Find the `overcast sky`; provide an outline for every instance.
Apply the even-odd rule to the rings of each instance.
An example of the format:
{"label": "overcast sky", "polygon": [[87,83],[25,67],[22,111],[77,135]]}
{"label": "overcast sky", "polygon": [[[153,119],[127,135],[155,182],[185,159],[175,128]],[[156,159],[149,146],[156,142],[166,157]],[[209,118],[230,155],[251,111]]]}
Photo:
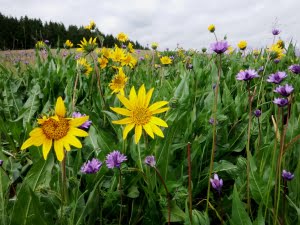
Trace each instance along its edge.
{"label": "overcast sky", "polygon": [[130,40],[137,40],[144,46],[153,42],[159,43],[159,50],[163,50],[166,48],[174,49],[178,44],[186,49],[190,48],[199,49],[203,47],[209,47],[209,43],[213,42],[214,38],[212,34],[208,32],[207,28],[209,24],[215,24],[216,28],[216,33],[219,39],[223,38],[226,33],[229,44],[236,48],[237,41],[246,40],[249,46],[256,47],[261,47],[271,43],[273,38],[271,31],[275,26],[281,30],[280,37],[286,41],[293,39],[295,41],[300,41],[300,0],[180,0],[104,0],[42,0],[0,0],[0,12],[5,15],[19,18],[26,15],[31,18],[40,18],[43,22],[47,21],[62,22],[67,26],[71,24],[79,26],[88,24],[90,20],[94,20],[102,33],[116,35],[120,32],[128,33]]}

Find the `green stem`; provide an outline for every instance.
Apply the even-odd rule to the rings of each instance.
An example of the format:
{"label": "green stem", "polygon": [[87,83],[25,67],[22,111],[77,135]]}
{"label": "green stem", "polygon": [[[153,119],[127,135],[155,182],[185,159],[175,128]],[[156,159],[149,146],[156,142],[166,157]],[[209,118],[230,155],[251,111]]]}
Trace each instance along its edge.
{"label": "green stem", "polygon": [[187,146],[188,163],[188,184],[189,200],[189,213],[190,221],[191,225],[193,224],[192,217],[192,184],[191,177],[192,179],[191,174],[191,143],[189,142]]}
{"label": "green stem", "polygon": [[123,200],[122,193],[122,177],[121,168],[119,168],[119,185],[120,201],[120,205],[119,220],[119,225],[121,225],[122,217]]}

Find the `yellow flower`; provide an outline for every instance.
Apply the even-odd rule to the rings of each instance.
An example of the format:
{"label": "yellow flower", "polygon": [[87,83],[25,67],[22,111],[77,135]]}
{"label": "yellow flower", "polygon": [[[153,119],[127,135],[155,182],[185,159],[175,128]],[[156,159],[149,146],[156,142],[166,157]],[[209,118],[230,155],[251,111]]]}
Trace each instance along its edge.
{"label": "yellow flower", "polygon": [[89,64],[85,58],[79,58],[77,61],[77,66],[79,71],[87,76],[92,72],[92,68],[90,64]]}
{"label": "yellow flower", "polygon": [[101,50],[102,55],[106,58],[109,59],[111,56],[111,50],[107,48],[103,47]]}
{"label": "yellow flower", "polygon": [[231,46],[229,46],[227,50],[228,52],[228,54],[232,54],[233,53],[235,49]]}
{"label": "yellow flower", "polygon": [[168,127],[167,123],[163,120],[153,115],[165,112],[165,111],[169,110],[169,107],[160,108],[168,104],[168,101],[160,101],[153,104],[149,106],[152,95],[154,88],[150,89],[146,94],[145,86],[143,84],[139,90],[137,95],[134,87],[131,88],[130,94],[128,98],[119,94],[117,97],[126,108],[115,108],[111,107],[111,110],[119,114],[123,115],[128,117],[115,121],[111,121],[115,124],[126,125],[123,131],[123,139],[125,139],[130,131],[135,127],[135,143],[137,144],[140,140],[142,133],[143,128],[151,138],[154,138],[154,134],[164,138],[164,134],[158,126],[164,127]]}
{"label": "yellow flower", "polygon": [[276,44],[277,46],[282,49],[285,47],[284,41],[280,39],[276,42]]}
{"label": "yellow flower", "polygon": [[247,46],[247,42],[243,40],[241,41],[236,45],[238,46],[240,50],[245,50]]}
{"label": "yellow flower", "polygon": [[172,63],[172,62],[171,58],[167,56],[164,56],[160,58],[160,61],[163,65],[167,65]]}
{"label": "yellow flower", "polygon": [[90,24],[84,27],[86,29],[90,30],[94,30],[96,27],[96,25],[94,21],[90,21]]}
{"label": "yellow flower", "polygon": [[130,53],[134,53],[135,49],[134,51],[133,44],[130,42],[129,41],[128,48],[128,49]]}
{"label": "yellow flower", "polygon": [[42,41],[38,41],[35,45],[36,48],[41,50],[41,49],[45,48],[46,44]]}
{"label": "yellow flower", "polygon": [[101,69],[103,69],[107,66],[108,62],[108,60],[104,57],[100,57],[102,58],[98,58],[98,61]]}
{"label": "yellow flower", "polygon": [[127,82],[128,78],[123,71],[122,67],[121,67],[119,68],[118,69],[118,74],[115,75],[113,79],[109,85],[110,89],[114,92],[111,93],[121,93],[119,94],[124,95],[124,89]]}
{"label": "yellow flower", "polygon": [[145,58],[148,59],[151,57],[147,54],[145,54]]}
{"label": "yellow flower", "polygon": [[154,51],[155,50],[158,48],[158,43],[157,42],[153,42],[151,45],[151,47]]}
{"label": "yellow flower", "polygon": [[117,35],[117,39],[121,42],[126,42],[128,40],[128,36],[124,33],[122,32]]}
{"label": "yellow flower", "polygon": [[43,145],[43,156],[46,161],[49,152],[53,144],[57,159],[61,162],[64,158],[65,150],[70,152],[70,145],[71,145],[77,148],[82,148],[82,144],[75,136],[84,137],[89,136],[87,132],[77,128],[87,121],[89,117],[87,116],[76,118],[66,118],[66,109],[63,101],[61,97],[58,97],[55,108],[55,115],[50,117],[45,116],[41,119],[38,119],[38,123],[41,127],[36,128],[31,131],[29,135],[30,137],[25,141],[21,147],[21,151],[33,145],[35,146],[39,146]]}
{"label": "yellow flower", "polygon": [[124,50],[115,46],[115,48],[113,52],[111,54],[111,59],[116,62],[120,62],[124,60],[125,56],[126,56]]}
{"label": "yellow flower", "polygon": [[81,47],[76,49],[78,50],[76,51],[80,51],[85,53],[88,54],[93,51],[97,48],[96,37],[94,39],[91,37],[88,42],[84,37],[83,40],[82,39],[81,44],[77,44]]}
{"label": "yellow flower", "polygon": [[268,50],[270,53],[270,57],[273,59],[281,59],[284,55],[284,49],[283,49],[276,44],[273,44],[272,46],[268,48]]}
{"label": "yellow flower", "polygon": [[73,47],[73,43],[69,40],[66,40],[65,44],[64,45],[66,49],[69,49]]}
{"label": "yellow flower", "polygon": [[215,30],[215,25],[212,24],[208,26],[208,29],[212,34]]}
{"label": "yellow flower", "polygon": [[260,50],[256,49],[253,50],[253,55],[257,57],[260,53]]}

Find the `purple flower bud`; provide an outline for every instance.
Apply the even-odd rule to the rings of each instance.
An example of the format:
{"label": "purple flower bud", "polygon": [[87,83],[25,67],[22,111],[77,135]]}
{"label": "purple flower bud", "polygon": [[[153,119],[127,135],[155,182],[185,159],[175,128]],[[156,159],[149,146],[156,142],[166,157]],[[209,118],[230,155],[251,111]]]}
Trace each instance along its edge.
{"label": "purple flower bud", "polygon": [[255,118],[256,116],[257,118],[261,116],[262,113],[261,110],[257,109],[254,111]]}
{"label": "purple flower bud", "polygon": [[267,82],[278,84],[282,82],[284,78],[288,77],[287,76],[285,72],[281,72],[279,71],[274,74],[272,74],[268,77]]}
{"label": "purple flower bud", "polygon": [[0,168],[3,164],[3,160],[0,160]]}
{"label": "purple flower bud", "polygon": [[212,126],[215,122],[214,118],[210,118],[209,121],[209,122]]}
{"label": "purple flower bud", "polygon": [[292,173],[285,170],[282,171],[282,176],[284,180],[290,181],[294,178],[294,174],[292,174]]}
{"label": "purple flower bud", "polygon": [[223,185],[223,181],[221,178],[220,180],[218,176],[215,172],[214,177],[214,179],[210,179],[210,184],[211,182],[212,187],[220,193]]}
{"label": "purple flower bud", "polygon": [[92,174],[98,172],[101,166],[102,166],[102,162],[95,158],[94,157],[91,161],[89,160],[85,163],[83,164],[81,168],[81,172],[85,174]]}
{"label": "purple flower bud", "polygon": [[274,91],[274,92],[278,93],[283,96],[285,97],[289,96],[293,91],[295,89],[291,86],[287,84],[283,86],[281,86],[279,85]]}
{"label": "purple flower bud", "polygon": [[289,68],[289,70],[295,74],[300,74],[300,65],[294,64],[295,65],[291,65]]}
{"label": "purple flower bud", "polygon": [[280,32],[281,31],[275,28],[272,30],[272,34],[275,36],[279,34]]}
{"label": "purple flower bud", "polygon": [[[92,122],[93,121],[88,120],[82,124],[79,128],[83,129],[87,129],[91,126]],[[73,112],[72,115],[73,118],[78,118],[86,116],[86,114],[82,114],[79,112]]]}
{"label": "purple flower bud", "polygon": [[283,107],[287,105],[288,105],[288,99],[282,98],[275,98],[273,102],[274,103],[278,105],[279,107]]}
{"label": "purple flower bud", "polygon": [[223,53],[227,50],[229,46],[227,42],[228,41],[218,41],[216,42],[211,44],[210,46],[212,51],[213,51],[218,54],[222,54]]}
{"label": "purple flower bud", "polygon": [[155,167],[156,163],[155,158],[154,156],[147,156],[144,161],[145,163],[146,164],[151,167]]}
{"label": "purple flower bud", "polygon": [[106,156],[106,163],[107,167],[111,169],[116,168],[120,168],[122,162],[126,161],[127,159],[127,157],[123,154],[121,154],[118,150],[117,152],[116,150],[112,152]]}
{"label": "purple flower bud", "polygon": [[280,59],[274,59],[273,63],[274,62],[276,64],[278,64],[280,61]]}

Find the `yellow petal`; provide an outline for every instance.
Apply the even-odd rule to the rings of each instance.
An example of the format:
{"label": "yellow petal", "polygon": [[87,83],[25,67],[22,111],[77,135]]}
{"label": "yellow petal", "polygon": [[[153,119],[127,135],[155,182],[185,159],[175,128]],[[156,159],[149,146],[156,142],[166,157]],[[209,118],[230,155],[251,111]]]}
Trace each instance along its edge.
{"label": "yellow petal", "polygon": [[154,114],[157,114],[162,113],[169,110],[171,108],[167,107],[165,108],[163,108],[155,110],[150,113]]}
{"label": "yellow petal", "polygon": [[167,102],[169,101],[161,101],[157,102],[153,104],[149,107],[149,110],[152,111],[156,110],[169,103]]}
{"label": "yellow petal", "polygon": [[125,97],[119,94],[117,96],[118,98],[125,107],[130,110],[133,110],[133,106],[131,102]]}
{"label": "yellow petal", "polygon": [[56,155],[57,159],[60,161],[62,161],[64,157],[64,152],[62,139],[58,139],[60,140],[55,140],[54,143],[54,148]]}
{"label": "yellow petal", "polygon": [[81,129],[75,127],[71,127],[69,130],[69,134],[75,136],[84,137],[88,136],[88,133],[85,131]]}
{"label": "yellow petal", "polygon": [[129,124],[133,122],[131,118],[127,117],[128,118],[120,119],[122,120],[112,121],[113,124]]}
{"label": "yellow petal", "polygon": [[157,117],[153,116],[150,118],[150,122],[156,125],[158,125],[164,127],[168,127],[167,123],[163,120]]}
{"label": "yellow petal", "polygon": [[46,139],[43,144],[43,150],[42,148],[43,154],[43,156],[46,161],[49,152],[52,146],[52,140],[50,139]]}
{"label": "yellow petal", "polygon": [[89,116],[83,116],[85,117],[80,117],[71,119],[69,122],[70,126],[77,127],[81,126],[82,124],[86,122],[89,118]]}
{"label": "yellow petal", "polygon": [[154,90],[154,88],[151,88],[147,93],[145,99],[145,107],[148,107],[149,104],[152,96],[152,94]]}
{"label": "yellow petal", "polygon": [[126,116],[132,116],[132,112],[127,109],[123,108],[118,108],[110,107],[110,109],[119,114]]}
{"label": "yellow petal", "polygon": [[129,132],[134,128],[135,124],[133,123],[129,124],[127,124],[124,129],[123,132],[123,140],[125,140]]}
{"label": "yellow petal", "polygon": [[58,97],[55,108],[55,114],[61,117],[65,117],[66,112],[66,108],[65,107],[64,102],[61,97]]}
{"label": "yellow petal", "polygon": [[138,97],[139,105],[142,105],[140,106],[144,105],[145,102],[146,92],[144,84],[140,87],[140,88],[138,92]]}
{"label": "yellow petal", "polygon": [[22,144],[21,149],[22,150],[23,150],[33,145],[34,145],[34,138],[31,137],[29,138]]}
{"label": "yellow petal", "polygon": [[135,143],[137,144],[139,141],[142,134],[142,125],[136,125],[135,128]]}
{"label": "yellow petal", "polygon": [[134,87],[132,87],[130,91],[130,93],[129,98],[130,102],[135,102],[135,101],[137,97],[136,92]]}
{"label": "yellow petal", "polygon": [[31,136],[39,136],[44,135],[43,132],[42,128],[36,128],[32,130],[29,134]]}
{"label": "yellow petal", "polygon": [[164,135],[160,128],[155,125],[156,124],[150,123],[150,125],[152,129],[153,132],[157,135],[161,137],[164,137]]}
{"label": "yellow petal", "polygon": [[82,148],[82,144],[81,143],[75,136],[71,135],[68,135],[64,138],[63,139],[64,141],[69,144],[77,148]]}
{"label": "yellow petal", "polygon": [[149,123],[144,125],[143,126],[143,127],[147,134],[153,139],[154,139],[154,134],[151,127]]}
{"label": "yellow petal", "polygon": [[65,142],[63,142],[63,145],[66,150],[66,151],[70,151],[71,149],[69,143]]}

